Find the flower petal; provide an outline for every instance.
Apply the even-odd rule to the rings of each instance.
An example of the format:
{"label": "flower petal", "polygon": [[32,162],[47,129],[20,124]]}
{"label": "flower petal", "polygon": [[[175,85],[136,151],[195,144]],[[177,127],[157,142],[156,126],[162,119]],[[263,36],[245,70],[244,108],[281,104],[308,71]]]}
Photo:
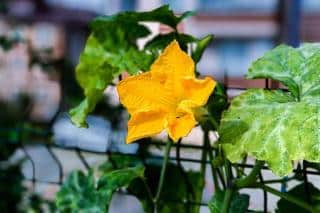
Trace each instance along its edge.
{"label": "flower petal", "polygon": [[191,57],[187,55],[184,51],[181,50],[179,45],[177,41],[173,41],[167,46],[163,52],[159,57],[153,64],[151,68],[152,77],[160,82],[162,82],[165,86],[167,88],[175,93],[175,97],[180,97],[182,89],[180,82],[181,79],[185,77],[195,77],[194,67],[194,63]]}
{"label": "flower petal", "polygon": [[143,73],[136,76],[133,76],[121,81],[117,86],[117,89],[121,103],[126,107],[130,114],[133,114],[139,111],[160,110],[167,110],[175,105],[175,101],[170,91],[166,90],[161,83],[151,78],[151,72],[146,72],[148,73]]}
{"label": "flower petal", "polygon": [[182,84],[184,89],[184,101],[190,101],[193,105],[194,103],[194,107],[197,107],[205,105],[208,100],[209,97],[213,91],[216,84],[216,83],[212,78],[208,77],[204,79],[186,78],[182,80]]}
{"label": "flower petal", "polygon": [[181,116],[170,116],[170,118],[168,118],[167,129],[167,131],[170,137],[175,142],[176,142],[181,138],[189,134],[189,133],[192,129],[197,123],[192,113],[185,113]]}
{"label": "flower petal", "polygon": [[134,141],[145,137],[149,137],[157,134],[161,132],[165,127],[166,120],[165,119],[166,113],[162,111],[147,111],[143,112],[139,112],[135,114],[133,114],[131,118],[128,122],[128,132],[127,136],[126,143],[130,143]]}

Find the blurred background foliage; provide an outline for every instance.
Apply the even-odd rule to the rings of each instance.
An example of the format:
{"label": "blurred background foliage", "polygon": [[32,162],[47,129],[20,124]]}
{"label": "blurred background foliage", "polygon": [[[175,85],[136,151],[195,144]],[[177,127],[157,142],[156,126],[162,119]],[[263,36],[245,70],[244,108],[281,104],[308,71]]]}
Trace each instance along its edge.
{"label": "blurred background foliage", "polygon": [[[251,61],[281,42],[291,42],[297,33],[301,41],[315,42],[320,40],[320,32],[318,26],[320,22],[320,2],[316,0],[292,1],[300,6],[297,14],[293,14],[301,18],[292,20],[288,11],[291,1],[269,0],[258,1],[238,0],[227,1],[219,0],[188,0],[184,1],[174,0],[96,0],[89,1],[81,0],[1,0],[0,6],[0,82],[2,86],[0,92],[0,170],[1,185],[0,192],[6,199],[0,201],[0,206],[8,212],[31,210],[38,212],[40,208],[53,210],[53,204],[46,202],[47,198],[52,200],[59,186],[32,184],[33,177],[44,182],[57,182],[58,166],[49,166],[57,164],[47,149],[41,149],[47,145],[105,153],[118,152],[145,156],[159,154],[160,146],[152,146],[124,145],[125,131],[123,131],[127,115],[119,104],[112,82],[110,87],[105,91],[88,121],[90,128],[86,130],[74,128],[65,112],[80,103],[84,96],[83,92],[75,77],[75,67],[79,60],[80,52],[84,49],[89,30],[89,21],[99,15],[109,15],[128,10],[133,11],[151,10],[167,3],[177,15],[189,10],[198,12],[176,27],[177,32],[163,25],[151,23],[146,27],[151,33],[151,37],[158,35],[153,41],[138,39],[138,48],[146,44],[145,48],[156,56],[165,45],[175,37],[182,45],[195,40],[192,36],[203,39],[208,34],[215,34],[214,42],[210,43],[197,68],[200,75],[211,75],[222,84],[217,87],[215,94],[210,97],[208,111],[219,121],[221,111],[227,107],[227,99],[240,93],[243,88],[252,87],[279,86],[272,82],[258,81],[246,81],[243,77]],[[185,176],[190,176],[195,189],[204,187],[203,202],[209,201],[213,192],[211,179],[207,178],[205,184],[200,180],[198,172],[185,172],[175,169],[176,165],[172,163],[169,170],[168,185],[174,175],[185,180]],[[113,157],[109,159],[94,157],[86,153],[90,166],[95,167],[103,163],[105,170],[123,169],[128,160],[122,156],[120,160]],[[74,158],[71,153],[53,148],[53,152],[64,164],[63,178],[75,168],[84,169]],[[151,186],[156,187],[159,162],[143,162],[148,182]],[[186,189],[181,181],[173,190],[164,191],[164,195],[171,194],[173,199],[177,198],[177,192],[184,194]],[[194,137],[186,138],[184,143],[199,145],[200,132],[195,129]],[[197,164],[183,164],[184,170],[199,170]],[[185,157],[199,158],[199,151],[189,151]],[[176,211],[183,213],[185,206],[178,204]],[[126,190],[135,189],[134,184],[142,184],[135,180]],[[33,167],[30,159],[34,161],[37,172],[31,172]],[[196,199],[201,192],[191,189]],[[261,206],[257,198],[251,206]],[[208,129],[214,129],[211,123],[206,123]],[[166,209],[169,204],[165,202],[161,208]],[[198,61],[199,54],[192,57]],[[141,192],[135,192],[137,196],[141,196]],[[148,200],[143,204],[148,207]],[[224,90],[224,86],[232,89]],[[89,178],[83,174],[84,179]]]}

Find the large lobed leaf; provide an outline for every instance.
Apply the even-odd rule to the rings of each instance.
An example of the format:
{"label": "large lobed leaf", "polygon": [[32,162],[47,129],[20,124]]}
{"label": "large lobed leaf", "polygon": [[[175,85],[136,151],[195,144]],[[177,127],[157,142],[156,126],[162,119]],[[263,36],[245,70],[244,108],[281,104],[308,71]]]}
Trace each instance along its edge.
{"label": "large lobed leaf", "polygon": [[[91,24],[91,33],[88,39],[84,50],[80,57],[79,63],[76,69],[76,76],[79,83],[84,91],[85,99],[76,107],[70,111],[71,118],[74,124],[80,127],[86,127],[86,116],[94,110],[95,106],[102,96],[104,90],[112,81],[116,77],[123,72],[127,70],[130,74],[134,74],[140,71],[144,71],[148,70],[150,65],[154,59],[154,55],[150,54],[150,49],[141,50],[136,46],[137,39],[142,38],[150,34],[150,31],[140,22],[145,21],[159,22],[176,29],[178,23],[183,19],[194,14],[189,11],[180,16],[175,16],[168,6],[164,6],[152,11],[146,12],[125,12],[110,16],[104,16],[96,18]],[[166,42],[165,40],[158,43],[157,47]]]}
{"label": "large lobed leaf", "polygon": [[224,149],[229,160],[235,162],[241,159],[244,154],[248,154],[260,160],[266,161],[273,172],[280,176],[288,175],[292,170],[292,160],[305,160],[315,162],[320,162],[320,139],[319,122],[320,116],[319,112],[320,108],[320,46],[317,44],[306,44],[297,49],[288,46],[282,45],[265,54],[264,56],[253,63],[249,70],[247,78],[269,78],[279,81],[288,87],[288,91],[255,89],[251,89],[245,92],[233,100],[230,107],[223,115],[219,132]]}
{"label": "large lobed leaf", "polygon": [[56,197],[56,204],[59,212],[80,212],[101,213],[108,212],[109,204],[110,204],[113,193],[120,188],[129,186],[130,182],[137,178],[143,178],[144,170],[143,166],[139,166],[135,167],[116,170],[107,172],[96,182],[93,173],[91,172],[86,176],[82,171],[76,171],[71,174],[61,188]]}

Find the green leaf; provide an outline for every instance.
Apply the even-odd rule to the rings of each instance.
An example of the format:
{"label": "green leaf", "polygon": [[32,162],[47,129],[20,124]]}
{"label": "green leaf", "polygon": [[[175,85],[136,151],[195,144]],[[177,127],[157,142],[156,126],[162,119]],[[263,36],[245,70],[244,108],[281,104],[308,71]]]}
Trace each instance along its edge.
{"label": "green leaf", "polygon": [[[305,189],[308,187],[309,197],[310,195],[312,205],[315,211],[317,208],[319,212],[320,210],[320,190],[310,183],[307,183],[307,187],[304,183],[302,183],[289,190],[288,193],[289,194],[302,200],[303,201],[308,202]],[[306,210],[297,205],[282,198],[277,203],[277,207],[276,212],[279,213],[284,213],[288,212],[293,213],[306,213],[310,212]]]}
{"label": "green leaf", "polygon": [[[221,83],[218,82],[215,88],[213,93],[211,94],[207,103],[207,108],[210,116],[219,124],[222,116],[223,111],[227,109],[229,105],[228,103],[228,99],[225,88],[224,87]],[[216,130],[215,126],[213,126],[211,122],[207,121],[204,127],[207,128],[214,130]]]}
{"label": "green leaf", "polygon": [[96,104],[100,99],[106,87],[113,79],[116,76],[121,72],[113,67],[108,63],[109,58],[105,51],[101,45],[93,35],[88,38],[84,52],[80,55],[80,62],[77,67],[76,70],[77,79],[80,85],[84,90],[86,98],[80,105],[70,111],[71,118],[74,123],[78,126],[86,126],[85,118],[87,114],[93,110]]}
{"label": "green leaf", "polygon": [[99,170],[104,173],[116,170],[134,167],[143,165],[142,161],[137,157],[136,156],[118,155],[114,153],[108,157],[108,160],[99,166]]}
{"label": "green leaf", "polygon": [[7,51],[11,49],[18,41],[4,36],[0,36],[0,47],[5,51]]}
{"label": "green leaf", "polygon": [[319,67],[320,63],[320,44],[305,44],[299,48],[294,48],[284,45],[280,45],[271,51],[267,52],[264,56],[253,63],[246,77],[251,79],[262,78],[270,78],[279,81],[287,86],[292,95],[298,99],[305,98],[315,95],[319,95],[320,87],[320,79],[319,77],[320,71]]}
{"label": "green leaf", "polygon": [[1,200],[0,198],[0,206],[1,212],[19,212],[23,209],[20,209],[20,204],[22,203],[26,189],[23,184],[24,177],[21,171],[22,171],[21,166],[21,162],[11,165],[6,165],[3,161],[1,165],[0,163],[0,180],[2,184],[0,184],[0,194],[2,198]]}
{"label": "green leaf", "polygon": [[46,200],[41,196],[37,194],[31,194],[28,200],[27,206],[24,208],[27,208],[27,213],[47,212],[48,212],[52,213],[57,212],[55,204],[53,201]]}
{"label": "green leaf", "polygon": [[[198,213],[199,211],[199,206],[195,205],[189,205],[182,202],[185,200],[196,202],[201,202],[202,194],[204,186],[204,177],[199,173],[201,172],[185,171],[181,170],[178,166],[171,164],[168,164],[163,189],[161,194],[159,203],[157,207],[157,212],[168,213],[183,213],[187,212]],[[153,196],[156,192],[159,180],[161,168],[161,164],[154,161],[155,162],[148,162],[146,168],[145,174],[146,180],[151,189]],[[129,188],[131,193],[141,200],[146,213],[152,208],[152,204],[147,199],[145,189],[141,182],[133,182]]]}
{"label": "green leaf", "polygon": [[77,80],[82,88],[84,89],[84,93],[86,97],[84,101],[82,101],[80,105],[70,111],[72,121],[78,126],[85,127],[86,125],[85,119],[88,113],[90,113],[94,108],[96,104],[101,98],[105,89],[112,81],[116,77],[124,71],[128,71],[132,74],[138,72],[138,71],[147,69],[151,61],[151,56],[144,53],[133,47],[120,46],[115,46],[115,43],[110,45],[110,37],[105,41],[101,42],[93,35],[89,36],[89,37],[84,50],[80,57],[80,62],[76,69],[76,74]]}
{"label": "green leaf", "polygon": [[[127,156],[112,154],[106,162],[102,164],[99,168],[100,171],[105,172],[113,171],[118,169],[122,169],[130,167],[134,167],[136,166],[143,165],[141,160],[138,157],[134,156]],[[128,192],[133,195],[135,195],[140,201],[146,213],[147,212],[153,212],[154,210],[153,198],[150,198],[149,192],[147,190],[144,180],[140,178],[135,178],[137,179],[132,180],[128,188]]]}
{"label": "green leaf", "polygon": [[292,170],[292,160],[305,160],[313,162],[320,162],[319,119],[320,99],[320,46],[308,44],[296,49],[282,45],[269,52],[252,64],[249,70],[248,77],[253,78],[271,78],[279,81],[288,87],[289,92],[277,90],[249,89],[245,92],[233,100],[230,107],[223,115],[219,132],[224,149],[229,160],[235,162],[240,160],[246,153],[260,160],[266,161],[269,166],[274,173],[280,176],[288,175]]}
{"label": "green leaf", "polygon": [[94,177],[91,171],[87,177],[82,171],[76,171],[72,172],[65,182],[56,196],[56,204],[59,212],[94,212],[98,213],[107,211],[106,206],[106,196],[102,193],[96,190],[96,185]]}
{"label": "green leaf", "polygon": [[[239,194],[238,192],[234,192],[232,196],[231,202],[230,204],[228,213],[243,213],[247,212],[249,205],[249,199],[250,199],[249,195],[245,194]],[[219,192],[215,192],[209,203],[209,208],[211,213],[221,213],[222,208],[224,200],[225,195],[225,191],[217,191]]]}
{"label": "green leaf", "polygon": [[187,52],[187,45],[190,43],[196,42],[198,40],[197,39],[190,35],[186,34],[182,34],[175,32],[170,32],[172,33],[164,34],[160,34],[155,37],[146,44],[144,48],[147,50],[152,52],[155,57],[156,57],[159,55],[160,51],[164,49],[167,45],[174,40],[177,40],[180,46],[183,50]]}
{"label": "green leaf", "polygon": [[60,212],[108,212],[109,204],[110,204],[113,193],[120,188],[128,186],[133,179],[138,178],[143,178],[144,169],[141,165],[137,167],[112,171],[106,173],[96,182],[92,172],[90,172],[87,177],[83,172],[79,171],[74,172],[70,175],[57,194],[56,200],[56,204]]}
{"label": "green leaf", "polygon": [[183,13],[179,18],[179,22],[180,22],[185,19],[196,15],[196,12],[194,11],[187,11]]}
{"label": "green leaf", "polygon": [[110,16],[102,16],[94,19],[90,25],[92,32],[88,39],[84,50],[80,57],[79,63],[76,69],[76,76],[79,83],[84,91],[85,99],[76,107],[70,111],[71,119],[76,126],[83,127],[87,127],[86,116],[93,111],[96,105],[101,98],[105,89],[112,81],[115,77],[119,76],[122,72],[126,71],[131,74],[135,74],[139,71],[147,71],[155,58],[145,50],[139,50],[137,46],[137,39],[142,38],[150,34],[150,31],[140,22],[145,21],[160,22],[176,29],[177,24],[183,19],[191,15],[191,11],[179,17],[175,16],[168,6],[164,6],[149,12],[125,12]]}
{"label": "green leaf", "polygon": [[[102,16],[98,18],[93,22],[91,26],[95,27],[95,26],[97,22],[95,21],[110,21],[131,22],[139,22],[143,21],[148,22],[159,22],[163,24],[167,25],[175,29],[180,22],[186,18],[187,18],[196,14],[195,13],[191,11],[186,12],[184,13],[180,16],[176,16],[172,10],[170,10],[169,5],[165,5],[163,6],[158,8],[151,11],[143,12],[133,12],[131,11],[125,12],[110,16]],[[134,35],[134,33],[131,34]]]}
{"label": "green leaf", "polygon": [[177,40],[180,46],[183,50],[187,52],[188,48],[188,44],[194,44],[194,47],[191,56],[195,62],[195,64],[199,62],[206,47],[210,44],[213,39],[213,36],[211,35],[206,36],[200,39],[198,39],[192,36],[187,34],[183,34],[175,32],[170,32],[172,33],[158,35],[151,40],[145,45],[145,49],[150,51],[152,52],[154,56],[158,56],[161,50],[165,48],[171,41],[176,40]]}
{"label": "green leaf", "polygon": [[[158,212],[171,213],[171,212],[178,213],[190,212],[199,213],[199,206],[195,205],[187,205],[182,201],[187,200],[197,202],[201,202],[202,194],[204,186],[204,178],[199,172],[189,171],[185,171],[176,165],[169,162],[167,170],[164,184],[158,207]],[[157,190],[161,169],[161,161],[155,160],[147,160],[145,163],[145,179],[137,178],[133,180],[127,188],[129,193],[137,197],[141,202],[145,212],[154,212],[153,200],[150,198],[150,191],[153,198]],[[109,171],[131,167],[141,166],[142,162],[139,158],[131,156],[112,155],[100,168],[101,171]],[[149,193],[146,184],[151,188]]]}
{"label": "green leaf", "polygon": [[204,51],[207,47],[212,41],[213,40],[213,36],[212,35],[208,35],[204,37],[200,39],[199,38],[196,42],[196,46],[195,49],[192,53],[192,57],[195,62],[195,63],[199,62],[204,52]]}
{"label": "green leaf", "polygon": [[118,189],[122,188],[123,187],[128,187],[129,185],[134,179],[139,178],[144,178],[144,167],[142,166],[136,166],[138,167],[122,169],[109,172],[104,175],[99,179],[98,184],[98,188],[99,192],[103,193],[106,198],[105,202],[108,208],[109,204],[111,201],[113,193]]}

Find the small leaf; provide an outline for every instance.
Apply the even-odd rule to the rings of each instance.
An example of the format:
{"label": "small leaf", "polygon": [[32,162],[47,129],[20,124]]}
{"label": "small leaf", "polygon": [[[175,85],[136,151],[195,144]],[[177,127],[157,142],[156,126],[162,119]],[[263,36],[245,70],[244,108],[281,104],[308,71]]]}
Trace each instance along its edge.
{"label": "small leaf", "polygon": [[[308,187],[309,196],[310,196],[313,209],[315,210],[318,209],[317,213],[319,210],[320,212],[320,190],[310,183],[307,183],[307,186],[304,183],[303,183],[296,186],[287,192],[289,194],[302,200],[303,201],[308,202],[306,193],[305,189]],[[284,213],[288,212],[293,213],[306,213],[310,212],[306,210],[297,205],[282,198],[277,202],[277,206],[276,213]]]}
{"label": "small leaf", "polygon": [[116,170],[112,171],[105,174],[99,179],[97,188],[99,192],[103,194],[106,198],[106,203],[108,209],[109,206],[110,201],[111,203],[112,196],[115,191],[123,187],[128,187],[129,185],[134,179],[139,178],[144,178],[144,167],[142,166],[136,166],[138,167]]}
{"label": "small leaf", "polygon": [[[204,119],[203,118],[203,122],[200,122],[201,127],[209,131],[210,130],[217,130],[215,126],[220,124],[220,122],[223,111],[227,109],[229,105],[228,101],[228,97],[225,89],[221,83],[217,83],[213,93],[211,94],[207,103],[207,110],[209,118],[208,117]],[[217,123],[216,124],[216,125],[212,123],[213,122]],[[212,119],[211,121],[209,120]]]}
{"label": "small leaf", "polygon": [[[234,192],[232,196],[231,202],[229,208],[228,213],[246,213],[248,209],[249,205],[249,199],[250,199],[249,195],[245,194],[239,194],[238,192]],[[225,191],[218,191],[217,193],[216,191],[209,203],[209,208],[211,213],[221,213],[222,208],[224,200],[225,195]]]}
{"label": "small leaf", "polygon": [[133,179],[138,178],[138,177],[143,178],[144,174],[144,167],[142,166],[138,166],[136,167],[123,169],[117,170],[112,171],[105,174],[99,179],[98,184],[98,190],[108,191],[112,191],[113,192],[117,189],[123,187],[127,187]]}
{"label": "small leaf", "polygon": [[187,11],[183,13],[179,18],[179,22],[180,22],[185,19],[196,15],[196,12],[194,11]]}
{"label": "small leaf", "polygon": [[[228,99],[225,88],[224,87],[221,83],[217,83],[217,84],[207,103],[207,107],[209,114],[209,116],[212,116],[215,121],[219,124],[222,116],[223,111],[227,109],[229,105],[228,103]],[[216,130],[216,128],[209,122],[207,122],[206,126],[209,126],[210,129]]]}
{"label": "small leaf", "polygon": [[82,171],[75,171],[70,174],[66,181],[61,188],[56,197],[56,204],[59,212],[94,212],[98,213],[107,212],[106,203],[106,197],[104,194],[100,193],[96,190],[94,177],[91,171],[87,177]]}
{"label": "small leaf", "polygon": [[143,21],[148,22],[150,21],[155,22],[159,22],[163,24],[167,25],[173,28],[174,29],[176,29],[177,25],[184,19],[194,15],[196,13],[189,11],[184,13],[180,16],[176,16],[172,10],[170,10],[169,5],[165,5],[163,6],[158,8],[151,11],[143,12],[134,12],[130,11],[117,14],[118,15],[108,16],[102,16],[96,19],[95,20],[91,25],[94,28],[97,22],[95,21],[100,21],[104,20],[107,21],[128,22],[139,22]]}
{"label": "small leaf", "polygon": [[172,33],[164,34],[160,34],[155,37],[146,44],[144,48],[147,50],[152,52],[155,57],[156,57],[159,55],[160,51],[164,49],[167,46],[174,40],[177,40],[182,50],[183,49],[186,53],[187,51],[187,45],[196,41],[197,41],[197,39],[190,35],[177,33],[178,32],[170,32]]}
{"label": "small leaf", "polygon": [[204,37],[200,39],[199,39],[195,42],[196,44],[195,50],[192,53],[192,57],[195,62],[195,63],[199,62],[204,52],[204,51],[207,47],[212,41],[213,40],[213,36],[212,35],[208,35]]}
{"label": "small leaf", "polygon": [[169,5],[165,5],[163,6],[158,8],[152,11],[148,12],[143,12],[139,14],[139,20],[142,21],[156,21],[169,26],[175,29],[180,22],[186,18],[187,18],[194,15],[195,13],[190,11],[186,12],[179,17],[180,16],[175,16],[174,12],[171,9],[170,11]]}
{"label": "small leaf", "polygon": [[113,154],[111,155],[110,155],[107,161],[101,165],[99,166],[99,170],[104,173],[116,170],[134,167],[143,165],[142,161],[137,157],[136,156],[132,156],[122,155]]}

